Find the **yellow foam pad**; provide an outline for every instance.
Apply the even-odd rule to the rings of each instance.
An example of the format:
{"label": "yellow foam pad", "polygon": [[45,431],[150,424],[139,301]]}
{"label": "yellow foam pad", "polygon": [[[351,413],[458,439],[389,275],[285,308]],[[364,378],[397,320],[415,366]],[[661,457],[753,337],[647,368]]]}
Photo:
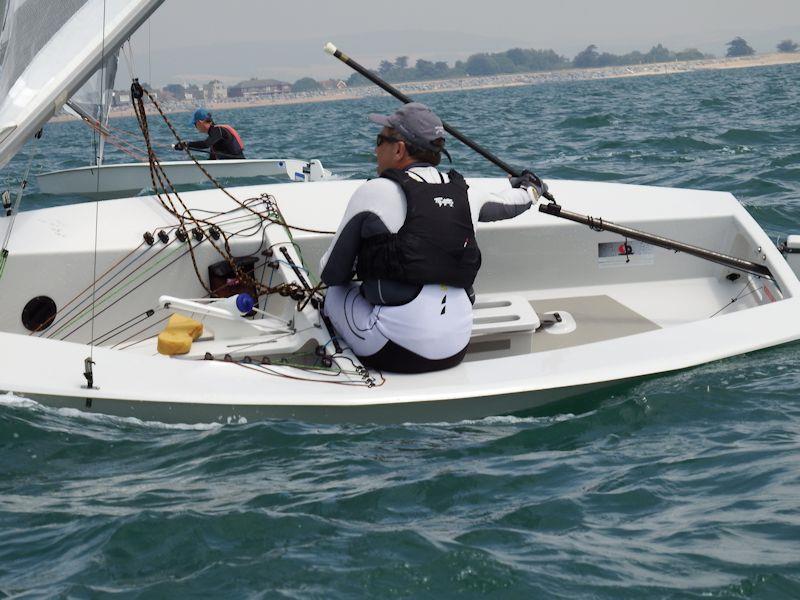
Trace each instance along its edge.
{"label": "yellow foam pad", "polygon": [[165,331],[183,331],[192,337],[193,341],[197,339],[203,334],[203,324],[200,322],[180,314],[173,314],[170,318],[166,326]]}
{"label": "yellow foam pad", "polygon": [[200,337],[203,331],[203,325],[199,322],[179,314],[174,314],[170,318],[164,330],[159,334],[158,339],[157,349],[160,354],[170,356],[189,353],[192,345],[192,342]]}

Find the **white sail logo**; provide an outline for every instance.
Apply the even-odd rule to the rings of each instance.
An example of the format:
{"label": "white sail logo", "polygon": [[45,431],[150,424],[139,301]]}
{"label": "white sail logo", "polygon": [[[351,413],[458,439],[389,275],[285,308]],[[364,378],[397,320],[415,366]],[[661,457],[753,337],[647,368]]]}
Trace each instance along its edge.
{"label": "white sail logo", "polygon": [[440,197],[436,197],[435,196],[434,201],[439,207],[449,206],[447,207],[453,207],[454,203],[452,199],[450,198]]}

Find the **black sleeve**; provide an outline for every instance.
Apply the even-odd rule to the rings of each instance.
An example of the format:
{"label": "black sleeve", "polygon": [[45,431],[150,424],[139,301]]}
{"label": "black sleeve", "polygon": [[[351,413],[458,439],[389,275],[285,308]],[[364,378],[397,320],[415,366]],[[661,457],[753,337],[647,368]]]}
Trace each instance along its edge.
{"label": "black sleeve", "polygon": [[356,259],[360,247],[362,227],[366,218],[371,213],[363,212],[356,215],[341,228],[326,256],[327,259],[320,274],[320,278],[326,285],[342,285],[352,279]]}
{"label": "black sleeve", "polygon": [[222,139],[221,128],[214,126],[209,129],[207,140],[201,140],[188,142],[187,146],[190,148],[197,149],[211,148]]}
{"label": "black sleeve", "polygon": [[489,222],[510,219],[521,214],[531,208],[533,203],[530,199],[528,202],[517,204],[507,204],[499,202],[487,202],[480,208],[479,219],[480,222]]}

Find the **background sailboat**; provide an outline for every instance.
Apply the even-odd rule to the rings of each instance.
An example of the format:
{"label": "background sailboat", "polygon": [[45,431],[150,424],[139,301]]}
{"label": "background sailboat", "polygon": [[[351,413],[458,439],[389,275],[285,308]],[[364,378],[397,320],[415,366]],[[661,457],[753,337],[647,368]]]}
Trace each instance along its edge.
{"label": "background sailboat", "polygon": [[[104,164],[104,148],[109,137],[108,116],[120,48],[164,0],[66,0],[55,3],[45,0],[8,0],[3,11],[2,30],[0,34],[0,58],[3,66],[0,75],[0,167],[6,164],[45,123],[67,105],[99,133],[92,164],[85,167],[42,174],[37,178],[43,193],[83,195],[98,198],[118,197],[135,194],[151,185],[148,163]],[[256,177],[286,177],[293,181],[317,181],[330,175],[319,162],[294,159],[248,159],[239,161],[203,161],[214,177],[227,178]],[[198,184],[206,179],[192,161],[170,161],[163,164],[175,185]]]}

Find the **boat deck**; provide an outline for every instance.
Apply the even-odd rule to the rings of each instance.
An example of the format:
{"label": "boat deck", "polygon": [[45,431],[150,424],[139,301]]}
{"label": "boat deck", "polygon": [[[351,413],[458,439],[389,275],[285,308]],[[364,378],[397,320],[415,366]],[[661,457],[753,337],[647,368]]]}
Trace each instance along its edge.
{"label": "boat deck", "polygon": [[539,318],[553,320],[553,315],[557,313],[562,320],[550,326],[546,324],[535,331],[531,328],[522,328],[493,335],[474,335],[467,352],[467,361],[563,349],[652,331],[663,328],[639,313],[607,295],[589,295],[587,296],[563,297],[532,300],[528,302]]}
{"label": "boat deck", "polygon": [[583,297],[561,298],[531,301],[533,307],[539,315],[556,311],[570,314],[577,324],[575,330],[567,333],[555,333],[546,328],[534,335],[532,352],[539,352],[570,347],[618,338],[660,329],[658,325],[638,313],[606,295],[596,295]]}

